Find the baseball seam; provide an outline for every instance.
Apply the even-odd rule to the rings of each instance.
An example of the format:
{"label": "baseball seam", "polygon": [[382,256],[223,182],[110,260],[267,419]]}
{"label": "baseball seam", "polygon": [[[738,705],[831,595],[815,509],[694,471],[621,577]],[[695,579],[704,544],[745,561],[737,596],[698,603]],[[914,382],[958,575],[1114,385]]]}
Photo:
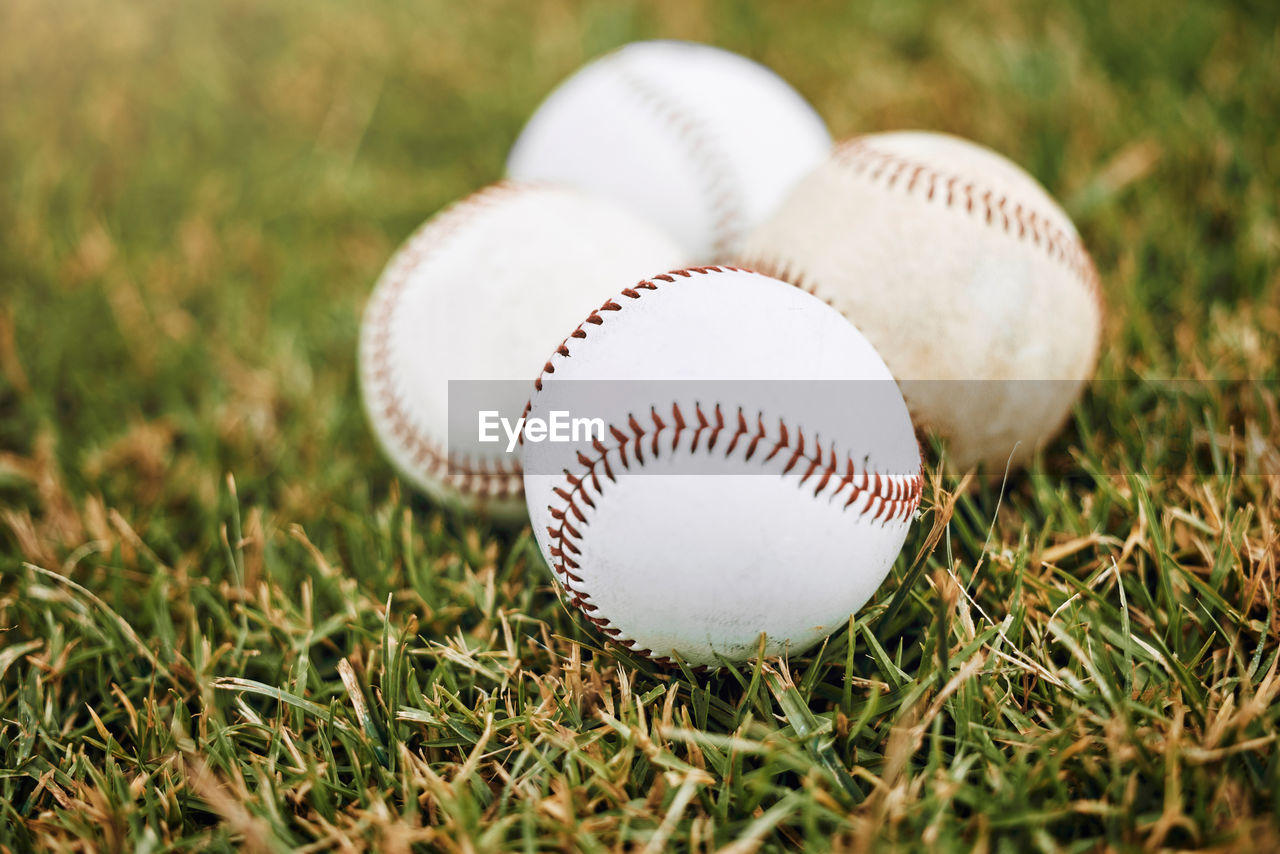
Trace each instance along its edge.
{"label": "baseball seam", "polygon": [[672,130],[676,139],[682,142],[703,177],[703,187],[711,207],[713,240],[712,252],[716,258],[725,257],[741,237],[744,205],[735,183],[723,167],[725,158],[717,153],[717,146],[695,112],[684,105],[627,65],[619,54],[614,61],[614,69],[620,82],[643,105],[656,115],[662,123]]}
{"label": "baseball seam", "polygon": [[422,428],[408,411],[404,399],[396,387],[396,373],[392,359],[394,350],[392,325],[403,294],[413,273],[466,225],[496,203],[526,189],[525,185],[503,181],[482,190],[456,203],[424,224],[406,241],[384,283],[378,287],[368,313],[369,336],[362,341],[367,357],[362,375],[371,409],[383,416],[390,426],[391,436],[407,450],[414,466],[466,495],[495,499],[519,497],[523,488],[520,465],[503,461],[477,460],[452,454]]}
{"label": "baseball seam", "polygon": [[[844,473],[834,445],[826,452],[816,440],[807,444],[802,429],[792,429],[780,417],[776,437],[771,438],[760,413],[753,431],[742,409],[738,409],[736,423],[727,426],[720,404],[714,406],[712,418],[695,403],[695,422],[690,422],[676,402],[672,404],[670,425],[652,407],[649,416],[653,426],[647,431],[632,414],[624,425],[610,424],[605,429],[615,444],[607,445],[600,439],[593,440],[594,459],[579,451],[576,462],[582,467],[577,474],[565,469],[563,485],[552,487],[561,504],[548,504],[548,513],[557,524],[547,526],[552,569],[568,596],[568,601],[609,638],[664,666],[674,662],[637,644],[601,614],[587,591],[578,587],[585,581],[575,572],[589,518],[587,512],[596,508],[591,492],[599,499],[604,490],[604,481],[617,482],[609,456],[614,453],[622,470],[645,466],[645,437],[651,456],[657,458],[664,433],[670,432],[670,453],[678,451],[684,431],[693,431],[687,453],[696,453],[705,433],[707,453],[712,453],[723,436],[727,435],[726,459],[741,447],[746,463],[760,452],[762,443],[769,450],[759,461],[764,466],[784,452],[790,452],[780,477],[805,466],[799,484],[818,478],[812,496],[833,500],[847,488],[850,493],[842,509],[847,509],[866,497],[858,513],[883,523],[896,519],[905,522],[917,511],[923,489],[922,473],[888,475],[859,469],[850,455],[843,458]],[[742,271],[736,267],[712,266],[685,269],[654,277],[620,293],[626,299],[639,300],[645,291],[656,291],[660,285],[705,274]],[[588,317],[555,351],[555,355],[570,357],[569,341],[588,338],[587,326],[603,326],[606,312],[621,312],[623,304],[610,299]],[[545,375],[556,372],[550,358],[534,385],[541,392]]]}
{"label": "baseball seam", "polygon": [[[998,227],[1011,237],[1022,242],[1029,240],[1072,273],[1091,295],[1101,315],[1103,304],[1099,278],[1091,257],[1081,241],[1051,221],[1051,216],[1035,210],[961,175],[936,168],[923,161],[911,159],[874,146],[867,137],[855,137],[839,146],[834,156],[856,174],[887,189],[899,189],[909,194],[922,187],[925,201],[932,201],[945,192],[943,204],[946,208],[963,209],[967,214],[976,215],[987,224]],[[798,266],[786,261],[753,258],[743,264],[790,282],[816,294],[817,284],[806,281]]]}

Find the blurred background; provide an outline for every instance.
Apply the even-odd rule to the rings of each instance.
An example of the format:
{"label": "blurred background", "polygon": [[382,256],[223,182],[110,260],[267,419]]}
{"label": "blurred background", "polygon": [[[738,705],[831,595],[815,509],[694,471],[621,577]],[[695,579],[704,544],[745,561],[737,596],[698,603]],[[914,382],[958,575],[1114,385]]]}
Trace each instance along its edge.
{"label": "blurred background", "polygon": [[[973,138],[1020,162],[1065,203],[1097,259],[1113,314],[1103,376],[1132,371],[1184,376],[1205,364],[1238,376],[1260,376],[1273,367],[1276,333],[1280,77],[1275,8],[1269,4],[1078,2],[875,3],[335,2],[328,0],[211,3],[5,0],[0,13],[0,447],[35,469],[56,463],[57,477],[140,509],[159,501],[208,506],[226,470],[284,510],[298,512],[372,476],[389,478],[361,424],[353,378],[355,333],[361,306],[397,242],[442,205],[500,177],[507,148],[542,97],[580,64],[630,39],[671,36],[718,44],[770,65],[813,102],[837,136],[901,128],[933,128]],[[12,508],[34,503],[30,477],[0,478],[0,501]]]}

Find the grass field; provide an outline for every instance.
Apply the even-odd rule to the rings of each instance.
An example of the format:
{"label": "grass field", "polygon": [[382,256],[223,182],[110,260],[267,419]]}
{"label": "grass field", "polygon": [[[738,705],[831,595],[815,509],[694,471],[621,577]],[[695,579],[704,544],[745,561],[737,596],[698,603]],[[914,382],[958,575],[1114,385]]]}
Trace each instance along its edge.
{"label": "grass field", "polygon": [[[0,849],[444,850],[634,849],[1133,850],[1280,850],[1280,620],[1276,600],[1280,528],[1280,209],[1280,17],[1268,3],[935,4],[524,3],[88,0],[4,0],[0,19]],[[1100,375],[1048,456],[1063,476],[1016,476],[1005,485],[930,471],[924,511],[891,578],[851,625],[811,655],[703,676],[666,672],[611,647],[558,602],[532,537],[445,515],[400,488],[377,452],[359,410],[353,357],[359,313],[381,267],[402,237],[445,203],[499,177],[506,149],[541,96],[581,62],[627,40],[662,35],[715,42],[771,64],[813,101],[838,135],[917,126],[963,134],[1010,155],[1062,199],[1095,255],[1110,311]]]}

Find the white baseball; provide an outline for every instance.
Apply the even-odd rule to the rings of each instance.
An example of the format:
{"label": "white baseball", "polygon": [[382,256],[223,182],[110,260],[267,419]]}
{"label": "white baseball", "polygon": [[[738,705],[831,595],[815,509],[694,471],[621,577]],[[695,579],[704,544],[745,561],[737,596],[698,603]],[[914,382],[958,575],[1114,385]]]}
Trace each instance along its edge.
{"label": "white baseball", "polygon": [[831,140],[823,121],[800,95],[772,71],[742,56],[701,44],[672,41],[631,43],[585,66],[557,88],[532,116],[508,157],[508,175],[517,179],[553,181],[572,185],[617,201],[676,235],[699,262],[725,258],[737,248],[743,236],[774,209],[788,190],[831,152]]}
{"label": "white baseball", "polygon": [[846,142],[796,187],[778,211],[748,239],[738,262],[798,284],[839,309],[870,339],[897,377],[917,424],[945,438],[953,462],[962,470],[981,463],[993,471],[1024,462],[1061,427],[1097,359],[1103,310],[1095,268],[1070,219],[1033,178],[1002,156],[970,142],[938,133],[902,132],[862,136]]}
{"label": "white baseball", "polygon": [[480,444],[478,431],[449,436],[449,381],[493,382],[495,393],[513,397],[499,403],[513,419],[521,414],[529,378],[536,375],[548,349],[603,296],[653,270],[679,266],[686,255],[673,241],[629,212],[566,188],[507,182],[480,191],[437,214],[408,239],[387,265],[368,303],[360,331],[359,357],[362,400],[373,431],[389,460],[406,479],[439,501],[510,519],[524,519],[521,472],[514,455],[503,455],[503,444]]}
{"label": "white baseball", "polygon": [[[661,662],[677,655],[694,666],[753,657],[761,632],[767,636],[766,655],[800,651],[845,624],[879,586],[901,549],[922,492],[920,455],[905,404],[883,361],[858,331],[824,303],[774,278],[731,268],[709,267],[660,275],[626,289],[591,314],[550,357],[529,404],[530,419],[546,418],[563,399],[599,401],[593,414],[607,423],[603,441],[524,444],[525,491],[535,535],[565,597],[612,639]],[[564,396],[585,382],[586,392]]]}

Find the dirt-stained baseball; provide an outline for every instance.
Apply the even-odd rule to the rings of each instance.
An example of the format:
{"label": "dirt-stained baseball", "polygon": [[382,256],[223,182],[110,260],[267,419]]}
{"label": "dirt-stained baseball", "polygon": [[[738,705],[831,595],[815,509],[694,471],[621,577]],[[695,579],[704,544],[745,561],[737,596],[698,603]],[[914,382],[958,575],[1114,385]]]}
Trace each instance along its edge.
{"label": "dirt-stained baseball", "polygon": [[771,277],[731,268],[708,267],[654,276],[618,293],[586,317],[549,358],[528,407],[529,421],[552,418],[558,409],[601,421],[599,435],[568,442],[524,444],[525,489],[534,533],[564,595],[610,638],[658,661],[678,657],[695,666],[754,657],[763,632],[767,655],[799,652],[845,624],[881,584],[901,549],[923,490],[919,452],[905,404],[886,366],[866,339],[837,312],[814,297]]}
{"label": "dirt-stained baseball", "polygon": [[480,444],[478,433],[463,431],[449,436],[450,380],[490,384],[498,397],[510,392],[513,400],[498,403],[514,417],[522,410],[527,383],[564,331],[604,297],[649,272],[686,263],[685,251],[655,228],[612,204],[566,188],[507,182],[479,191],[436,216],[405,242],[386,267],[366,307],[360,335],[359,357],[362,400],[374,434],[393,465],[409,481],[441,502],[482,510],[498,518],[521,522],[525,516],[520,467],[495,444]]}
{"label": "dirt-stained baseball", "polygon": [[673,233],[699,263],[724,259],[737,248],[743,236],[774,209],[792,185],[830,154],[831,139],[821,118],[795,90],[768,68],[736,54],[704,45],[673,40],[632,43],[586,65],[557,88],[535,112],[512,149],[507,170],[512,178],[563,182],[617,201]]}
{"label": "dirt-stained baseball", "polygon": [[898,379],[917,425],[941,434],[958,469],[984,464],[991,471],[1023,463],[1062,426],[1097,359],[1103,313],[1096,270],[1070,219],[1033,177],[1002,156],[959,138],[936,133],[900,132],[863,136],[848,141],[797,186],[778,210],[749,237],[737,262],[793,282],[836,307],[869,338]]}

